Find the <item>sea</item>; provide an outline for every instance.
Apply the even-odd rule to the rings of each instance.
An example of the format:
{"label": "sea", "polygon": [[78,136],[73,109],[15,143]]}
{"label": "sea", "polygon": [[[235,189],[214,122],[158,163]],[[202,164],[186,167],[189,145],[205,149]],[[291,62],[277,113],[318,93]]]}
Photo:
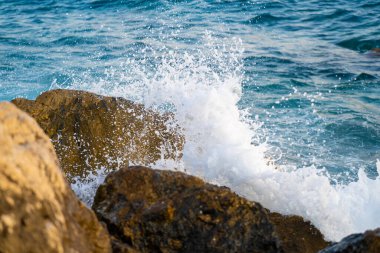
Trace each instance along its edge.
{"label": "sea", "polygon": [[[85,90],[104,95],[122,97],[135,101],[160,112],[172,111],[186,138],[182,161],[160,161],[150,166],[157,168],[182,170],[215,184],[228,186],[235,192],[276,212],[300,215],[320,229],[327,240],[337,241],[350,234],[380,227],[380,0],[374,0],[239,0],[0,0],[0,101],[9,101],[17,97],[34,99],[42,92],[56,88]],[[92,185],[72,185],[78,196],[93,196],[95,190]],[[95,183],[100,184],[105,175],[103,170],[93,175]]]}

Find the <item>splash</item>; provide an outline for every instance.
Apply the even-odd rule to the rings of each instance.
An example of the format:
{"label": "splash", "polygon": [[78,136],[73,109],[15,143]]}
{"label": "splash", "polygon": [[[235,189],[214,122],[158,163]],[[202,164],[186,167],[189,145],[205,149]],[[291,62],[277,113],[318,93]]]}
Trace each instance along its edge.
{"label": "splash", "polygon": [[[130,56],[117,67],[107,69],[103,77],[95,79],[89,75],[80,76],[67,88],[89,90],[103,95],[120,96],[134,100],[157,110],[169,110],[175,113],[176,120],[182,128],[186,139],[183,160],[177,167],[191,174],[199,176],[210,182],[230,187],[238,193],[254,201],[258,201],[271,210],[286,214],[300,215],[309,220],[319,228],[328,240],[336,241],[349,234],[380,226],[380,179],[369,179],[363,170],[359,170],[358,181],[345,185],[333,185],[327,172],[315,166],[297,169],[277,166],[267,157],[267,151],[272,149],[265,141],[257,143],[256,139],[263,139],[258,133],[258,129],[265,127],[262,123],[248,118],[245,110],[239,110],[237,104],[242,94],[241,83],[244,76],[242,62],[243,47],[240,39],[224,40],[216,40],[207,34],[204,45],[200,48],[188,51],[164,48],[154,50],[150,48],[142,50],[138,56]],[[377,169],[380,173],[380,161],[377,161]],[[76,191],[86,191],[82,185]]]}
{"label": "splash", "polygon": [[74,177],[73,180],[74,181],[71,185],[72,190],[74,191],[78,198],[89,206],[91,206],[93,202],[96,192],[96,191],[99,186],[99,185],[103,183],[107,175],[107,171],[106,168],[100,168],[98,171],[94,172],[91,171],[89,175],[87,177],[85,182],[81,180],[80,181],[80,177]]}

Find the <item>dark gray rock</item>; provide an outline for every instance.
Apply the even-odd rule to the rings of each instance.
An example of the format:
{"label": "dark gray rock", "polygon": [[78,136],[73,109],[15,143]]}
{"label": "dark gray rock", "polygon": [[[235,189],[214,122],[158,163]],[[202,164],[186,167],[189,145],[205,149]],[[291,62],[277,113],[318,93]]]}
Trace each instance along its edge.
{"label": "dark gray rock", "polygon": [[357,234],[353,234],[348,236],[344,238],[339,242],[334,244],[326,249],[320,251],[320,253],[380,253],[380,228],[376,228],[378,229],[366,231],[365,233]]}

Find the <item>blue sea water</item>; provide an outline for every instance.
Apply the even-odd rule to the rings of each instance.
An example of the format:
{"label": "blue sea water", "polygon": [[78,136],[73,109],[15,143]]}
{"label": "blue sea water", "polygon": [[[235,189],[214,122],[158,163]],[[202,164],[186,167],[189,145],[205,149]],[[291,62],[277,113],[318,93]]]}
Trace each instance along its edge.
{"label": "blue sea water", "polygon": [[[203,120],[215,120],[208,111],[228,110],[236,104],[241,122],[249,126],[253,134],[248,140],[253,147],[265,144],[263,157],[278,167],[288,171],[312,167],[327,177],[330,185],[344,185],[358,181],[361,169],[372,180],[378,176],[376,162],[380,157],[380,53],[375,50],[380,47],[380,0],[359,1],[339,0],[335,1],[267,0],[236,1],[210,0],[178,1],[160,0],[145,1],[139,0],[42,0],[0,0],[0,101],[21,97],[33,99],[42,92],[57,87],[89,90],[107,95],[123,96],[150,105],[159,103],[185,106],[186,110],[174,109],[185,118],[190,114]],[[283,210],[273,203],[273,209],[288,213],[294,212],[314,221],[330,239],[340,239],[345,233],[364,230],[353,223],[342,233],[325,232],[332,227],[325,226],[322,215],[311,215],[308,206]],[[213,154],[225,154],[215,150],[232,148],[216,138],[207,140],[213,144],[212,148],[204,146],[205,162],[196,165],[213,168]],[[221,120],[217,127],[226,130],[219,135],[236,135],[236,140],[240,140],[239,127],[231,111],[231,117]],[[363,203],[362,210],[369,209],[375,219],[380,203],[370,199],[366,203],[376,203],[370,207]],[[223,184],[215,175],[222,172],[204,173],[205,178]],[[379,224],[370,219],[365,222],[357,221],[368,227]],[[208,126],[199,121],[194,127],[206,131]],[[204,95],[209,98],[216,96],[219,100],[198,100]],[[188,159],[198,159],[197,155],[189,151]],[[230,87],[231,94],[219,87]],[[245,154],[239,147],[235,153]],[[150,93],[157,91],[160,99]],[[171,96],[169,101],[162,98],[166,95]],[[216,88],[211,91],[203,86]],[[166,83],[171,83],[170,91]]]}

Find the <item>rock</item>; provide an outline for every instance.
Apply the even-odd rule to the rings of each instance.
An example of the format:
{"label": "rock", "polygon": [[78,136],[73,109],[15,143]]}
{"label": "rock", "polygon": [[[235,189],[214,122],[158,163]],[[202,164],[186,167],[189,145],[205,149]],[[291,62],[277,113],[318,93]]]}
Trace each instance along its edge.
{"label": "rock", "polygon": [[322,253],[380,253],[380,228],[376,228],[378,229],[366,231],[365,233],[357,234],[353,234],[343,238],[340,242],[336,243],[329,247],[319,252]]}
{"label": "rock", "polygon": [[201,179],[179,172],[154,170],[144,167],[129,167],[109,174],[104,183],[99,187],[94,201],[93,208],[99,219],[106,223],[111,234],[119,240],[118,245],[123,244],[142,252],[282,252],[274,233],[272,225],[268,220],[267,211],[259,204],[243,199],[225,187],[220,187],[205,183]]}
{"label": "rock", "polygon": [[94,252],[101,253],[110,252],[110,241],[106,230],[98,221],[94,213],[83,205],[75,196],[67,184],[60,170],[53,146],[43,131],[33,119],[10,103],[3,101],[0,105],[0,253],[48,252]]}
{"label": "rock", "polygon": [[289,216],[282,215],[274,212],[269,214],[269,218],[273,225],[282,245],[284,252],[289,253],[314,253],[328,246],[330,243],[325,241],[321,232],[317,229],[308,221],[304,221],[302,217],[293,215]]}
{"label": "rock", "polygon": [[69,90],[52,90],[42,94],[34,101],[19,98],[11,101],[17,106],[35,118],[45,132],[51,139],[55,147],[61,166],[70,182],[74,182],[75,176],[83,179],[91,172],[96,172],[99,168],[112,169],[128,166],[128,162],[132,164],[148,165],[157,161],[161,158],[177,160],[182,156],[183,137],[178,134],[178,127],[174,124],[167,124],[173,120],[170,114],[161,115],[150,110],[144,109],[143,105],[136,104],[125,99],[101,96],[89,92]]}

